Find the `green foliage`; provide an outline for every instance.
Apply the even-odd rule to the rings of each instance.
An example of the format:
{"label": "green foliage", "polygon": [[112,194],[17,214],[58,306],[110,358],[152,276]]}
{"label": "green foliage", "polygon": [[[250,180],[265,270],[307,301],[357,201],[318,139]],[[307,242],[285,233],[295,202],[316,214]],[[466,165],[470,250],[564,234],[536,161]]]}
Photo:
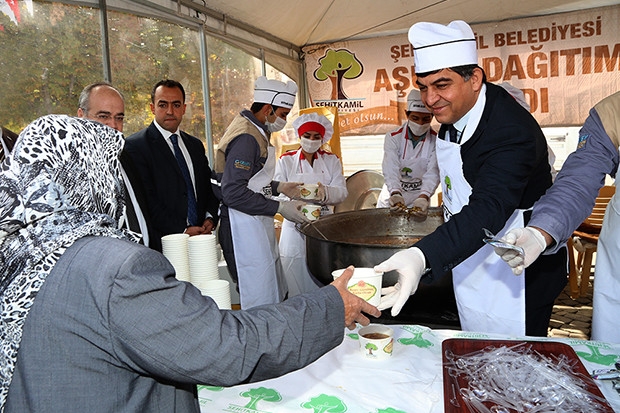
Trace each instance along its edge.
{"label": "green foliage", "polygon": [[27,12],[25,6],[21,3],[21,22],[17,25],[11,23],[6,16],[0,13],[0,23],[4,29],[0,33],[0,89],[2,93],[0,104],[0,124],[19,133],[31,121],[45,114],[54,113],[75,114],[77,110],[77,100],[83,86],[101,78],[102,69],[101,46],[98,12],[92,8],[63,6],[57,3],[45,3],[33,2],[34,12],[33,17]]}
{"label": "green foliage", "polygon": [[[100,16],[98,8],[72,6],[60,3],[33,1],[34,11],[32,17],[21,3],[21,22],[16,25],[6,16],[0,13],[0,88],[0,124],[18,133],[34,119],[49,113],[76,114],[79,95],[84,86],[103,79],[103,72]],[[127,136],[149,125],[153,118],[150,108],[150,94],[155,83],[164,78],[178,80],[185,87],[187,108],[181,128],[194,136],[205,139],[205,114],[199,32],[181,26],[125,13],[108,11],[108,21],[112,82],[124,95],[126,104],[124,131]],[[258,66],[252,56],[217,39],[207,36],[208,63],[213,136],[216,143],[234,116],[252,102],[255,73]]]}

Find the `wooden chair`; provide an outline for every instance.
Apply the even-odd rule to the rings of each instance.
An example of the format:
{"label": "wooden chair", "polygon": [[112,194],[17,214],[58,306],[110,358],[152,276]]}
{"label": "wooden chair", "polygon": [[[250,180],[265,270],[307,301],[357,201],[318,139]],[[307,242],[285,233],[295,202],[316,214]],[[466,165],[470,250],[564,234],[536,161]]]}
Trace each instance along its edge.
{"label": "wooden chair", "polygon": [[[591,272],[593,255],[596,251],[598,239],[602,226],[604,216],[607,205],[615,193],[615,186],[603,186],[600,190],[591,214],[573,233],[573,237],[568,243],[571,268],[569,274],[569,282],[572,298],[577,298],[586,294],[589,286],[589,279]],[[571,246],[578,252],[577,257],[570,256],[573,252]],[[577,277],[579,277],[579,288],[577,288]]]}

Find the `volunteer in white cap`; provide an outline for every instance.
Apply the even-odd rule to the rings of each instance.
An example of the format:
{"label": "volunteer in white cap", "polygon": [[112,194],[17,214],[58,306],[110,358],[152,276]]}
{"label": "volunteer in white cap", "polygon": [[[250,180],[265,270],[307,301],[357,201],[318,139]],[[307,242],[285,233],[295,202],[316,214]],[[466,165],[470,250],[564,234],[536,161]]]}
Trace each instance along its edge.
{"label": "volunteer in white cap", "polygon": [[241,307],[245,309],[260,305],[278,303],[286,297],[287,288],[282,271],[273,219],[275,214],[279,212],[287,219],[297,223],[307,222],[307,218],[301,211],[303,202],[295,200],[277,201],[271,197],[283,193],[291,198],[299,198],[299,183],[273,181],[276,161],[275,147],[270,144],[270,133],[281,130],[286,124],[286,118],[294,104],[298,86],[293,81],[283,82],[260,77],[255,81],[254,102],[249,110],[244,110],[235,117],[220,140],[216,154],[214,170],[215,174],[214,191],[221,199],[220,214],[219,240],[232,278],[237,282],[240,295]]}
{"label": "volunteer in white cap", "polygon": [[382,167],[385,183],[379,196],[377,204],[378,208],[389,207],[396,209],[407,207],[412,209],[413,214],[422,217],[426,217],[430,198],[434,193],[439,183],[439,173],[435,151],[436,132],[432,129],[430,123],[433,116],[423,103],[419,90],[412,89],[407,98],[406,121],[399,129],[386,133],[384,141],[384,153]]}
{"label": "volunteer in white cap", "polygon": [[[308,113],[300,116],[292,123],[301,144],[299,149],[284,153],[276,165],[275,180],[285,182],[300,182],[319,185],[316,202],[322,204],[321,216],[333,213],[333,206],[343,201],[348,194],[340,160],[338,156],[320,148],[323,144],[329,141],[334,132],[333,125],[326,116],[315,113]],[[323,284],[318,284],[308,270],[306,260],[305,236],[295,228],[295,223],[285,218],[283,222],[279,245],[284,274],[288,284],[289,296],[293,296],[315,290]]]}
{"label": "volunteer in white cap", "polygon": [[486,82],[484,71],[478,66],[475,36],[468,24],[462,21],[454,21],[447,25],[423,22],[412,25],[408,37],[413,46],[415,70],[423,102],[442,125],[436,141],[436,151],[442,187],[445,223],[410,248],[399,252],[376,267],[380,271],[398,270],[400,279],[394,287],[385,291],[379,309],[392,307],[392,313],[397,314],[409,296],[414,293],[424,273],[430,281],[445,276],[452,270],[453,282],[462,330],[515,335],[546,336],[554,301],[567,283],[567,253],[565,248],[554,254],[542,256],[526,270],[524,276],[515,276],[494,252],[492,247],[484,245],[485,229],[501,236],[512,228],[523,226],[529,217],[529,210],[552,184],[545,137],[535,119],[503,88]]}

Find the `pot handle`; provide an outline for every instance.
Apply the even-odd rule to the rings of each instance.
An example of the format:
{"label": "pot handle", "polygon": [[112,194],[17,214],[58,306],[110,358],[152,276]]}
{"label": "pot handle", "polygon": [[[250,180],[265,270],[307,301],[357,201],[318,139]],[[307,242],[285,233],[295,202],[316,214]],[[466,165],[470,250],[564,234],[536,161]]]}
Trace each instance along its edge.
{"label": "pot handle", "polygon": [[[312,227],[314,231],[318,233],[324,240],[328,241],[328,238],[315,226],[313,221],[311,221],[311,222],[303,224],[303,226],[307,226]],[[305,235],[303,231],[301,229],[302,224],[296,223],[295,226],[296,230]]]}

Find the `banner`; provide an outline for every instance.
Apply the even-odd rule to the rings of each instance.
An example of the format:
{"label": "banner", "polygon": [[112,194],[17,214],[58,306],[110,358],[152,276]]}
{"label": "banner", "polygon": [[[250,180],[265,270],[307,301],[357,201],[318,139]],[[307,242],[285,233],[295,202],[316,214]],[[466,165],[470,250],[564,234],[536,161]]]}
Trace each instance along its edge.
{"label": "banner", "polygon": [[[507,82],[523,91],[530,106],[530,110],[541,126],[577,126],[583,123],[591,107],[605,97],[620,89],[620,5],[596,9],[492,23],[472,25],[477,41],[479,65],[483,68],[489,81],[495,83]],[[415,84],[413,49],[405,34],[400,35],[304,47],[309,93],[312,106],[334,106],[338,108],[341,135],[383,134],[402,124],[405,119],[406,96]]]}

